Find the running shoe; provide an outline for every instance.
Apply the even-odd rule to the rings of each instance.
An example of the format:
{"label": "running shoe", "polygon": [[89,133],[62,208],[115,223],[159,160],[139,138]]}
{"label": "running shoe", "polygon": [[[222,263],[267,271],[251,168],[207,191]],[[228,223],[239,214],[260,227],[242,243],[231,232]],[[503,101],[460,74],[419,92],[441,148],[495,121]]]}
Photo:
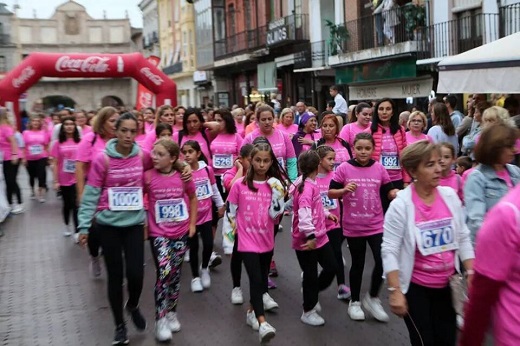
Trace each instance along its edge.
{"label": "running shoe", "polygon": [[68,225],[65,228],[64,232],[63,230],[63,235],[66,237],[68,237],[72,235],[72,233]]}
{"label": "running shoe", "polygon": [[168,321],[166,317],[164,317],[156,321],[155,332],[155,336],[157,340],[157,341],[162,342],[168,341],[172,339],[173,336],[171,331],[168,325]]}
{"label": "running shoe", "polygon": [[338,290],[337,299],[342,300],[346,300],[351,298],[351,292],[349,287],[343,284],[341,284],[338,288]]}
{"label": "running shoe", "polygon": [[275,337],[276,329],[269,324],[269,323],[265,321],[259,325],[259,339],[261,344],[267,343],[272,339]]}
{"label": "running shoe", "polygon": [[371,297],[368,293],[363,300],[363,307],[377,320],[381,322],[387,322],[389,321],[389,317],[382,307],[380,299],[376,297]]}
{"label": "running shoe", "polygon": [[243,295],[242,291],[240,287],[234,287],[231,294],[231,300],[232,304],[236,305],[240,305],[244,303]]}
{"label": "running shoe", "polygon": [[137,330],[141,331],[145,330],[147,325],[146,321],[144,317],[140,311],[139,307],[132,308],[128,306],[128,301],[125,307],[126,311],[130,314],[131,318],[131,319]]}
{"label": "running shoe", "polygon": [[91,257],[89,270],[92,278],[99,278],[101,275],[101,266],[99,258],[101,256],[96,256],[98,257]]}
{"label": "running shoe", "polygon": [[273,277],[277,277],[278,275],[278,273],[275,261],[273,260],[272,259],[270,266],[269,272],[269,276]]}
{"label": "running shoe", "polygon": [[215,252],[212,252],[209,262],[208,266],[211,270],[212,269],[216,267],[222,263],[222,257]]}
{"label": "running shoe", "polygon": [[350,301],[348,309],[348,314],[351,319],[355,321],[364,321],[365,319],[365,315],[361,307],[361,303],[358,301]]}
{"label": "running shoe", "polygon": [[12,214],[19,214],[24,212],[24,209],[23,204],[18,204],[14,206],[11,211]]}
{"label": "running shoe", "polygon": [[258,331],[259,329],[259,323],[257,319],[254,311],[247,311],[246,316],[246,324],[252,327],[253,330]]}
{"label": "running shoe", "polygon": [[129,344],[129,340],[127,336],[127,330],[124,324],[121,324],[116,327],[114,339],[112,343],[112,345],[127,345]]}
{"label": "running shoe", "polygon": [[264,308],[264,310],[268,311],[273,310],[279,307],[278,303],[267,293],[264,293],[262,297]]}
{"label": "running shoe", "polygon": [[209,270],[208,268],[204,269],[201,269],[201,279],[202,287],[205,289],[210,288],[211,284],[211,279],[210,275]]}
{"label": "running shoe", "polygon": [[319,315],[317,311],[313,309],[307,312],[303,312],[302,316],[301,317],[301,321],[306,324],[313,326],[321,326],[325,324],[325,320]]}
{"label": "running shoe", "polygon": [[199,277],[195,277],[197,278],[192,279],[191,284],[191,291],[194,293],[202,292],[203,290],[203,286],[200,278]]}
{"label": "running shoe", "polygon": [[168,322],[168,326],[171,331],[171,332],[175,333],[180,331],[181,327],[181,325],[177,317],[177,313],[175,312],[168,312],[166,316],[166,318]]}
{"label": "running shoe", "polygon": [[275,289],[277,288],[277,284],[269,277],[268,278],[268,288],[271,289]]}
{"label": "running shoe", "polygon": [[78,244],[79,244],[79,233],[74,233],[73,238],[75,243]]}

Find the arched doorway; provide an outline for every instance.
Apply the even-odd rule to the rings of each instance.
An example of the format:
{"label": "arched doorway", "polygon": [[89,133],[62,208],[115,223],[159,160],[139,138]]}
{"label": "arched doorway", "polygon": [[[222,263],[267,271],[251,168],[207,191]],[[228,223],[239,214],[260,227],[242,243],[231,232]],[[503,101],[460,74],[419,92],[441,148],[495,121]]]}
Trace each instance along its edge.
{"label": "arched doorway", "polygon": [[104,97],[103,97],[101,101],[101,103],[102,107],[109,106],[115,107],[115,108],[124,106],[124,104],[122,100],[118,97],[113,95],[108,95]]}
{"label": "arched doorway", "polygon": [[52,109],[53,110],[58,110],[64,108],[75,108],[76,102],[71,98],[67,96],[63,95],[48,95],[50,96],[45,96],[42,100],[43,104],[43,108],[46,110]]}

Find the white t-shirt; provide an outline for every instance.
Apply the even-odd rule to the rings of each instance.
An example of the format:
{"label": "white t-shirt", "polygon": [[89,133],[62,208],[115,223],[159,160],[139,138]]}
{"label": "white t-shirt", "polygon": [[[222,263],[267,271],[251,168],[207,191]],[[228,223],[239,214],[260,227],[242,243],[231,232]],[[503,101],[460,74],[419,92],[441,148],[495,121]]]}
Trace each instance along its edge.
{"label": "white t-shirt", "polygon": [[334,99],[335,105],[332,111],[336,114],[347,114],[348,112],[348,106],[346,101],[341,94],[338,93],[335,97]]}

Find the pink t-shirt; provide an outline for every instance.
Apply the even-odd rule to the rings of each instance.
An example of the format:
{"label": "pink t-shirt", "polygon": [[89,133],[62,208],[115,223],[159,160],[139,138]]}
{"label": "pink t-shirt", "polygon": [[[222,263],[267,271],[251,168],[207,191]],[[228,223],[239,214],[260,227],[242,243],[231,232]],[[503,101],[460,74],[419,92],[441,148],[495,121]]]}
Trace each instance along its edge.
{"label": "pink t-shirt", "polygon": [[12,126],[7,124],[4,124],[0,125],[0,151],[2,155],[2,160],[5,161],[10,161],[12,157],[12,148],[10,139],[14,134],[14,130]]}
{"label": "pink t-shirt", "polygon": [[520,218],[520,185],[512,190],[487,214],[483,224],[477,235],[476,248],[476,256],[474,264],[475,271],[493,280],[503,283],[498,295],[498,299],[493,308],[493,337],[496,345],[517,345],[520,338]]}
{"label": "pink t-shirt", "polygon": [[199,169],[192,172],[192,177],[196,190],[196,196],[198,200],[197,225],[200,225],[207,222],[212,220],[212,199],[213,191],[212,186],[216,183],[214,173],[212,168],[208,166],[204,166],[199,162]]}
{"label": "pink t-shirt", "polygon": [[238,171],[235,165],[232,168],[223,173],[222,178],[222,182],[225,189],[229,191],[231,188],[231,182],[234,178],[236,175]]}
{"label": "pink t-shirt", "polygon": [[[438,253],[425,256],[416,247],[414,266],[411,281],[416,284],[427,287],[434,288],[443,288],[448,285],[450,276],[455,272],[455,251],[453,250]],[[415,206],[415,222],[418,229],[431,231],[433,233],[451,224],[453,217],[449,209],[436,189],[435,192],[435,202],[430,206],[426,205],[419,197],[416,192],[415,188],[412,188],[412,200]],[[443,232],[440,237],[444,237]]]}
{"label": "pink t-shirt", "polygon": [[335,169],[337,169],[341,163],[343,163],[353,158],[350,156],[348,151],[339,140],[336,139],[332,144],[328,143],[324,144],[327,145],[333,148],[335,152]]}
{"label": "pink t-shirt", "polygon": [[157,138],[157,137],[154,131],[147,133],[145,139],[143,140],[141,148],[146,149],[144,150],[152,151],[154,143],[156,142]]}
{"label": "pink t-shirt", "polygon": [[139,146],[142,149],[144,149],[148,151],[151,151],[152,148],[147,148],[146,149],[145,144],[147,137],[147,135],[145,134],[141,134],[136,136],[135,141]]}
{"label": "pink t-shirt", "polygon": [[[303,246],[307,241],[307,237],[305,233],[299,229],[299,218],[300,214],[305,207],[311,209],[312,223],[314,227],[314,234],[316,238],[316,248],[320,248],[328,242],[328,238],[326,234],[325,218],[325,214],[320,190],[316,182],[310,179],[306,179],[303,191],[300,195],[297,186],[293,192],[293,208],[294,212],[292,228],[292,247],[296,250],[304,250]],[[299,180],[296,185],[299,185]]]}
{"label": "pink t-shirt", "polygon": [[145,172],[145,190],[148,195],[148,223],[150,236],[155,237],[180,238],[189,232],[189,221],[190,205],[189,196],[195,193],[195,185],[192,180],[186,183],[181,180],[180,173],[174,171],[169,175],[165,175],[154,169]]}
{"label": "pink t-shirt", "polygon": [[456,191],[462,202],[463,198],[463,189],[462,178],[453,170],[449,172],[449,174],[445,177],[441,177],[439,185],[441,186],[445,186],[450,187]]}
{"label": "pink t-shirt", "polygon": [[23,132],[23,137],[25,145],[25,158],[29,161],[37,160],[48,157],[48,153],[47,148],[49,144],[50,140],[49,133],[48,135],[47,131],[41,130],[35,131],[31,130],[27,130]]}
{"label": "pink t-shirt", "polygon": [[[86,163],[88,164],[85,170],[85,176],[87,177],[89,173],[91,161],[101,152],[105,149],[106,143],[107,142],[93,132],[91,132],[82,138],[78,146],[76,161]],[[96,137],[95,142],[93,141]]]}
{"label": "pink t-shirt", "polygon": [[[182,150],[182,145],[189,140],[193,140],[199,143],[202,153],[204,154],[208,161],[208,165],[212,166],[212,158],[210,148],[208,145],[208,141],[204,138],[200,131],[199,133],[198,131],[195,135],[184,134],[180,143],[179,142],[179,132],[174,132],[172,140],[177,143],[178,143]],[[206,135],[209,141],[209,133],[210,132],[206,131]]]}
{"label": "pink t-shirt", "polygon": [[210,146],[211,152],[213,156],[212,161],[215,174],[219,176],[223,174],[227,170],[234,166],[234,161],[239,155],[242,144],[243,139],[238,133],[234,134],[229,134],[221,133],[216,136],[211,142]]}
{"label": "pink t-shirt", "polygon": [[471,167],[473,168],[468,169],[463,172],[461,178],[462,176],[462,184],[464,187],[465,182],[469,176],[469,175],[475,168],[476,167]]}
{"label": "pink t-shirt", "polygon": [[368,128],[369,128],[371,123],[370,123],[365,127],[361,127],[356,121],[355,123],[351,123],[347,124],[342,128],[340,133],[339,136],[341,138],[351,145],[351,147],[354,147],[354,140],[357,134],[363,132]]}
{"label": "pink t-shirt", "polygon": [[72,138],[68,138],[65,142],[61,143],[59,141],[55,141],[51,149],[50,155],[57,161],[58,173],[58,183],[62,186],[70,186],[76,183],[75,168],[76,158],[76,154],[78,149],[79,143],[76,143]]}
{"label": "pink t-shirt", "polygon": [[246,137],[245,136],[245,132],[244,123],[239,123],[235,121],[235,124],[237,132],[241,137],[242,138]]}
{"label": "pink t-shirt", "polygon": [[344,186],[351,182],[357,183],[357,188],[355,192],[343,195],[343,218],[342,222],[343,232],[344,236],[355,237],[368,236],[381,233],[383,232],[383,210],[381,200],[380,187],[391,182],[387,172],[382,165],[378,162],[371,161],[372,165],[363,166],[357,165],[353,160],[339,166],[335,172],[332,180]]}
{"label": "pink t-shirt", "polygon": [[517,139],[515,143],[516,153],[517,154],[519,154],[520,152],[520,139]]}
{"label": "pink t-shirt", "polygon": [[139,155],[123,158],[114,158],[107,155],[102,151],[96,155],[92,161],[91,168],[89,172],[88,185],[93,187],[102,189],[101,194],[96,211],[100,211],[109,209],[108,193],[108,189],[114,187],[132,187],[143,188],[143,171],[144,173],[143,157]]}
{"label": "pink t-shirt", "polygon": [[298,125],[296,124],[292,124],[288,127],[286,127],[282,124],[281,123],[277,125],[276,128],[289,136],[289,138],[292,138],[298,131]]}
{"label": "pink t-shirt", "polygon": [[391,181],[395,181],[402,180],[403,178],[400,160],[397,145],[393,136],[391,133],[389,128],[385,128],[385,130],[382,136],[382,143],[380,161],[387,171]]}
{"label": "pink t-shirt", "polygon": [[[302,138],[313,141],[315,144],[320,138],[321,140],[321,133],[320,131],[312,133],[308,134],[307,134]],[[302,152],[305,151],[310,150],[312,147],[312,145],[304,144],[302,146]]]}
{"label": "pink t-shirt", "polygon": [[[288,136],[284,133],[276,129],[274,129],[271,135],[266,137],[268,140],[279,163],[284,167],[286,167],[287,159],[296,158],[294,147],[291,141]],[[253,143],[254,139],[261,136],[265,136],[257,129],[250,134],[246,136],[242,144],[242,145],[251,144]]]}
{"label": "pink t-shirt", "polygon": [[265,181],[259,182],[255,181],[254,185],[258,190],[257,192],[251,191],[247,185],[243,184],[243,178],[239,178],[231,188],[227,201],[238,206],[236,219],[238,239],[238,251],[243,252],[264,253],[274,250],[274,221],[269,215],[268,211],[271,203],[272,193],[270,186]]}
{"label": "pink t-shirt", "polygon": [[92,129],[92,127],[88,125],[86,125],[82,128],[81,129],[81,136],[83,137],[87,134],[93,132]]}
{"label": "pink t-shirt", "polygon": [[408,146],[418,141],[422,140],[426,140],[430,142],[433,142],[432,138],[429,136],[423,133],[422,133],[417,137],[413,135],[412,135],[411,131],[409,131],[405,133],[406,138],[406,142]]}
{"label": "pink t-shirt", "polygon": [[[328,193],[329,187],[334,173],[332,171],[326,174],[318,174],[316,180],[320,193],[322,203],[324,208],[330,213],[338,217],[338,220],[340,220],[340,210],[339,203],[337,199],[332,199],[328,197]],[[326,229],[327,231],[341,227],[339,223],[340,222],[336,223],[328,218],[325,221]]]}
{"label": "pink t-shirt", "polygon": [[145,134],[151,133],[155,133],[155,126],[154,122],[150,123],[149,122],[145,122],[144,126],[145,128]]}
{"label": "pink t-shirt", "polygon": [[497,171],[496,172],[497,176],[505,181],[508,187],[508,188],[512,189],[514,186],[512,182],[511,177],[507,169],[503,169],[505,170]]}

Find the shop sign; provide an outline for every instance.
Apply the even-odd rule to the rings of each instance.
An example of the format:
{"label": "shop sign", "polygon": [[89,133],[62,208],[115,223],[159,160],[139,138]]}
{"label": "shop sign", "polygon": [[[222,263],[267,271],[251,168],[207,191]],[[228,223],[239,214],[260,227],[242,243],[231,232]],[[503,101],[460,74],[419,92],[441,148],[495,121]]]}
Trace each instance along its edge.
{"label": "shop sign", "polygon": [[268,26],[267,37],[267,46],[271,46],[290,39],[289,36],[289,28],[286,22],[284,17],[275,21],[270,22]]}
{"label": "shop sign", "polygon": [[397,79],[411,78],[415,78],[417,69],[415,59],[403,59],[399,60],[391,60],[371,62],[336,69],[336,84],[346,84],[362,82]]}
{"label": "shop sign", "polygon": [[397,99],[404,99],[410,97],[414,98],[421,97],[427,97],[432,89],[433,83],[433,78],[419,78],[417,79],[405,80],[378,84],[349,86],[349,100],[353,101],[356,100],[371,100],[380,99],[386,97]]}

